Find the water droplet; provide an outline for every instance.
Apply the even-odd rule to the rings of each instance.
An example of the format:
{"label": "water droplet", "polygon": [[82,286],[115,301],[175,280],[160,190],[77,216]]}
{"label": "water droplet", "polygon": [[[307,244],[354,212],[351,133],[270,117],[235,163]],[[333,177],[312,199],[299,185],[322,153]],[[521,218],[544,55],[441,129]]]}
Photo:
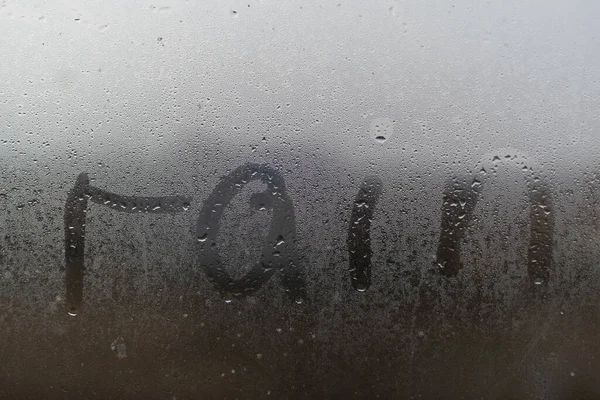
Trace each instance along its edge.
{"label": "water droplet", "polygon": [[127,357],[126,351],[126,347],[124,339],[122,337],[118,337],[112,342],[110,347],[113,352],[115,352],[118,359],[123,359]]}
{"label": "water droplet", "polygon": [[371,137],[375,139],[379,143],[383,143],[393,135],[393,121],[389,118],[381,117],[383,118],[376,118],[371,121],[370,128],[370,133]]}
{"label": "water droplet", "polygon": [[199,239],[196,239],[200,242],[204,242],[206,241],[208,236],[207,233],[205,233],[201,236],[197,238]]}

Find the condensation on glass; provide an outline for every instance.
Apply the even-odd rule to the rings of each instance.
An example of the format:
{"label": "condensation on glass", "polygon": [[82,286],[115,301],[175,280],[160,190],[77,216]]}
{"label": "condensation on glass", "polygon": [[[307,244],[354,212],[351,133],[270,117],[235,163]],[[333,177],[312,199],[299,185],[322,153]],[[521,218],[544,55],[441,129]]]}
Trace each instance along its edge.
{"label": "condensation on glass", "polygon": [[148,1],[107,4],[91,2],[3,2],[0,7],[0,229],[0,398],[137,398],[141,399],[236,398],[552,398],[600,398],[600,235],[600,139],[600,3],[594,1],[458,2],[284,2],[228,2]]}

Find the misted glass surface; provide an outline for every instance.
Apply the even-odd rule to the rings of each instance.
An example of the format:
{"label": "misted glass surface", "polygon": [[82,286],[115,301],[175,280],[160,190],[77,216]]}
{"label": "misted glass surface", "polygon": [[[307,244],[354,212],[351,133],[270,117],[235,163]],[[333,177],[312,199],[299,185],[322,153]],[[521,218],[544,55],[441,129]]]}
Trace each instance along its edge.
{"label": "misted glass surface", "polygon": [[600,119],[600,4],[596,1],[294,1],[225,1],[25,2],[7,0],[0,9],[0,398],[63,399],[257,399],[268,398],[561,399],[600,398]]}

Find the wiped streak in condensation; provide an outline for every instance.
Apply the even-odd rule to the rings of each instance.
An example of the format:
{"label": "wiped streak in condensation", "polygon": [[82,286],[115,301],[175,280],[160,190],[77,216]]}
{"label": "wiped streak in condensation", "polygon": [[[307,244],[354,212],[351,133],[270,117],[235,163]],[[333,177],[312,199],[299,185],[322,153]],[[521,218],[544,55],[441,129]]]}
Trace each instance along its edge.
{"label": "wiped streak in condensation", "polygon": [[[228,175],[224,176],[204,202],[198,218],[196,231],[198,240],[199,263],[215,287],[227,299],[234,297],[240,298],[252,294],[271,278],[277,269],[283,272],[283,286],[294,301],[301,302],[305,299],[305,282],[304,275],[298,264],[299,259],[296,253],[296,224],[293,202],[286,192],[284,180],[280,172],[266,165],[247,164],[237,168]],[[218,251],[216,243],[224,211],[236,194],[240,192],[245,184],[258,179],[267,185],[264,192],[254,194],[251,198],[251,206],[255,209],[273,209],[272,218],[268,234],[260,259],[245,276],[236,280],[232,279],[225,269]]]}
{"label": "wiped streak in condensation", "polygon": [[90,185],[87,173],[81,173],[77,178],[75,185],[69,192],[65,204],[64,220],[65,238],[65,259],[66,273],[65,277],[67,310],[70,315],[76,315],[82,307],[83,297],[85,259],[84,261],[86,217],[88,200],[101,205],[109,207],[111,210],[130,213],[167,213],[172,214],[183,211],[189,207],[191,198],[182,196],[144,197],[118,195]]}
{"label": "wiped streak in condensation", "polygon": [[382,182],[378,177],[370,176],[363,181],[355,199],[350,220],[347,241],[349,257],[349,268],[352,286],[359,291],[365,291],[370,287],[371,283],[372,264],[371,259],[372,255],[371,240],[371,223],[377,202],[378,202],[382,188]]}
{"label": "wiped streak in condensation", "polygon": [[[552,263],[554,220],[551,193],[546,181],[533,171],[528,157],[521,152],[509,149],[504,153],[495,152],[490,161],[510,160],[516,162],[526,173],[527,194],[530,206],[530,232],[527,265],[527,271],[530,284],[547,286],[552,269]],[[463,266],[461,260],[461,244],[467,228],[472,222],[475,208],[480,198],[481,191],[487,179],[479,171],[465,178],[460,181],[456,179],[447,183],[443,195],[441,229],[437,252],[436,265],[440,274],[449,277],[455,277]],[[478,170],[483,171],[490,158],[486,157],[479,165]]]}

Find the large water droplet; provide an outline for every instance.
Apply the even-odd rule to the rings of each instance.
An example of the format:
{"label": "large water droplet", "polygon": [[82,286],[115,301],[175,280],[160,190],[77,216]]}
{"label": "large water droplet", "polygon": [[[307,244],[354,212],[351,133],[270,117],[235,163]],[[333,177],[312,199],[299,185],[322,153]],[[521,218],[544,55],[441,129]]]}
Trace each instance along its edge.
{"label": "large water droplet", "polygon": [[393,121],[389,118],[381,117],[383,118],[376,118],[371,121],[370,128],[370,133],[371,137],[375,139],[379,143],[383,143],[393,135]]}

